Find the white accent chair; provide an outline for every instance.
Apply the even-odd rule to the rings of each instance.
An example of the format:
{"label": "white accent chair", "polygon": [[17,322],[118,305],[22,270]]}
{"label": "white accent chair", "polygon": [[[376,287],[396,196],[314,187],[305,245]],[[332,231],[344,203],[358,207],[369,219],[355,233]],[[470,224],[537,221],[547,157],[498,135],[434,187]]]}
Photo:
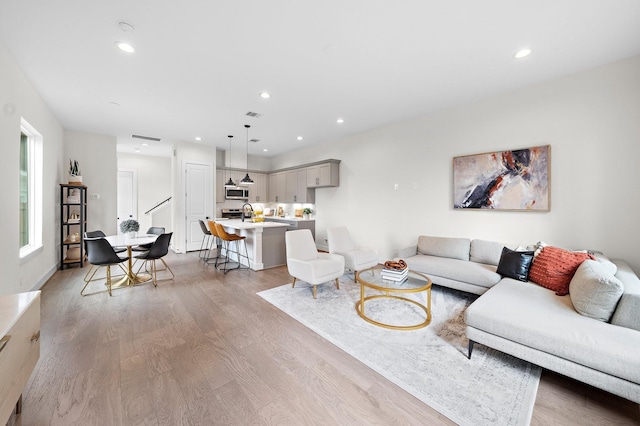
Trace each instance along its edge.
{"label": "white accent chair", "polygon": [[297,279],[307,282],[313,286],[313,297],[316,298],[316,285],[335,280],[336,288],[339,289],[339,282],[338,278],[344,274],[345,262],[343,257],[338,255],[318,252],[310,229],[299,229],[301,230],[287,231],[285,235],[287,265],[289,273],[293,278],[292,288],[294,287]]}
{"label": "white accent chair", "polygon": [[339,255],[344,257],[346,267],[354,272],[354,282],[357,281],[358,271],[360,271],[374,266],[379,263],[379,259],[378,254],[375,250],[368,247],[360,246],[356,246],[350,236],[348,229],[344,226],[327,228],[328,245],[330,253]]}

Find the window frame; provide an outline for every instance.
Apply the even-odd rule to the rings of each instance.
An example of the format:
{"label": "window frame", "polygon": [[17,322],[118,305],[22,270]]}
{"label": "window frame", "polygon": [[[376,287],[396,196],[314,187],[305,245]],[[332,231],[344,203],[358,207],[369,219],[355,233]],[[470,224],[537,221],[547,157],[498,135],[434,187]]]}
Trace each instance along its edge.
{"label": "window frame", "polygon": [[[19,252],[19,256],[22,261],[27,260],[33,255],[41,250],[43,246],[42,230],[43,204],[43,137],[36,129],[23,118],[21,118],[20,135],[20,143],[22,143],[22,138],[25,134],[27,141],[28,211],[28,241],[25,245],[21,245],[21,237],[18,238]],[[22,163],[22,149],[19,156]],[[18,232],[22,233],[21,225]]]}

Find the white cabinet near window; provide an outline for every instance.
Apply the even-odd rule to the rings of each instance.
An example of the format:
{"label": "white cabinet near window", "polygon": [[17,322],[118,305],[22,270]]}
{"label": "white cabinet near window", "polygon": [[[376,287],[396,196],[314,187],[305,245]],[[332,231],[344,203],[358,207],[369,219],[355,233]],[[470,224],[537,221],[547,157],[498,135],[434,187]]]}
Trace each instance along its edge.
{"label": "white cabinet near window", "polygon": [[307,167],[307,188],[331,187],[335,187],[339,186],[339,162],[328,162]]}
{"label": "white cabinet near window", "polygon": [[[17,414],[22,410],[22,392],[31,375],[40,355],[40,291],[30,292],[0,296],[0,424],[6,425],[15,407]],[[35,400],[32,408],[37,410],[37,404]]]}

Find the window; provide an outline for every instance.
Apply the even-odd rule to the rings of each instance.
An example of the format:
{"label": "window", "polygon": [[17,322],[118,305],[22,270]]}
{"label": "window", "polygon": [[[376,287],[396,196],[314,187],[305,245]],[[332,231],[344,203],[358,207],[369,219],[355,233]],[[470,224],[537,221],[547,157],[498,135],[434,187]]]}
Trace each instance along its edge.
{"label": "window", "polygon": [[29,123],[22,119],[20,141],[20,166],[19,191],[20,195],[19,208],[19,235],[20,257],[24,258],[39,249],[42,245],[42,137]]}

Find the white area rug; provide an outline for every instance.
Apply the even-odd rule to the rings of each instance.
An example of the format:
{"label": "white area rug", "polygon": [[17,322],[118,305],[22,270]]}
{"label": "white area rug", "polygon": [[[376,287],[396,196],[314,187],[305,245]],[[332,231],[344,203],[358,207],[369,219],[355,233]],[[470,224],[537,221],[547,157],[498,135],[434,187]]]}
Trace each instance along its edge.
{"label": "white area rug", "polygon": [[[340,291],[331,283],[319,285],[317,299],[313,300],[311,288],[305,283],[298,282],[295,289],[289,284],[257,293],[263,298],[425,403],[460,425],[527,425],[530,421],[541,371],[539,367],[477,344],[470,361],[466,357],[468,341],[465,336],[464,311],[476,296],[436,286],[432,289],[432,323],[425,328],[413,331],[399,331],[382,328],[364,321],[355,311],[355,304],[359,297],[359,286],[345,276],[340,279]],[[424,313],[412,304],[385,299],[377,299],[366,303],[367,314],[376,320],[394,324],[414,324],[424,321]]]}

